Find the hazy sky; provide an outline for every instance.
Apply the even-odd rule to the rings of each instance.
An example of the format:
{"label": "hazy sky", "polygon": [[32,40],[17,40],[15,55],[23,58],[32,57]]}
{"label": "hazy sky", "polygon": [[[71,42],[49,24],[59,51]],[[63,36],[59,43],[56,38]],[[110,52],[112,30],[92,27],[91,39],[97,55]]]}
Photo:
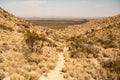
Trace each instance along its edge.
{"label": "hazy sky", "polygon": [[12,13],[17,16],[26,17],[97,17],[112,16],[118,14],[120,14],[120,0],[0,0],[0,6],[6,10]]}

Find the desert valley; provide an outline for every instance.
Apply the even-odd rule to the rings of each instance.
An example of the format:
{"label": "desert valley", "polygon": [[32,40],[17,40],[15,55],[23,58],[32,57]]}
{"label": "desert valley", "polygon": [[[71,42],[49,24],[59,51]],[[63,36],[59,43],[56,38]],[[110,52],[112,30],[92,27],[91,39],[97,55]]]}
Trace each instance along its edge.
{"label": "desert valley", "polygon": [[[63,23],[66,21],[62,20],[58,25],[59,20],[56,21],[56,24],[54,23],[46,24],[40,23],[42,24],[38,24],[33,21],[23,19],[15,16],[1,8],[0,9],[0,80],[120,80],[120,14],[116,15],[115,16],[92,20],[82,20],[82,24],[78,21],[71,24],[72,23]],[[60,25],[60,28],[56,27]]]}

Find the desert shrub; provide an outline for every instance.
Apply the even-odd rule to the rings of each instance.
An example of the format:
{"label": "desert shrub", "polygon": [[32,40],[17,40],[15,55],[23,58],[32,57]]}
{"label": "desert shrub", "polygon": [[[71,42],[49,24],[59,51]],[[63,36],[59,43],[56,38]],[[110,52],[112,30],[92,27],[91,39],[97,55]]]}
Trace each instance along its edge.
{"label": "desert shrub", "polygon": [[3,58],[0,56],[0,63],[4,62],[3,61]]}
{"label": "desert shrub", "polygon": [[30,27],[26,24],[22,24],[22,26],[26,27],[24,28],[28,28]]}
{"label": "desert shrub", "polygon": [[13,29],[4,25],[1,25],[0,23],[0,28],[4,30],[15,31]]}
{"label": "desert shrub", "polygon": [[119,80],[120,78],[120,55],[118,54],[116,55],[111,59],[108,60],[104,62],[102,62],[102,67],[106,69],[109,75],[110,74],[115,75],[114,79],[115,77],[115,80]]}
{"label": "desert shrub", "polygon": [[119,43],[118,40],[114,39],[116,38],[112,39],[113,38],[109,39],[98,39],[97,38],[96,43],[98,43],[103,47],[106,49],[109,48],[118,48],[119,47]]}
{"label": "desert shrub", "polygon": [[78,51],[71,51],[70,56],[70,57],[74,59],[79,58],[80,58],[80,54],[81,55]]}
{"label": "desert shrub", "polygon": [[71,37],[66,40],[68,42],[67,46],[69,46],[70,53],[70,57],[73,58],[79,58],[80,56],[79,52],[82,50],[82,45],[84,41],[83,38],[79,37],[81,36],[75,36],[75,35]]}
{"label": "desert shrub", "polygon": [[36,52],[36,50],[40,49],[38,50],[42,49],[42,47],[46,45],[47,46],[52,46],[56,47],[57,46],[54,41],[55,40],[51,40],[53,39],[47,37],[43,34],[38,34],[34,31],[32,31],[26,30],[25,35],[24,33],[25,38],[25,42],[30,50],[32,52]]}
{"label": "desert shrub", "polygon": [[96,43],[96,41],[92,40],[88,42],[88,40],[83,37],[85,36],[76,36],[69,38],[67,41],[69,42],[68,47],[69,45],[69,49],[71,52],[70,53],[70,57],[73,58],[80,58],[82,54],[86,55],[86,57],[91,54],[92,55],[94,56],[92,57],[97,57],[98,52],[99,54],[99,49],[98,49],[94,46]]}
{"label": "desert shrub", "polygon": [[22,23],[17,23],[17,26],[20,26],[24,28],[29,28],[29,26],[26,22],[26,24]]}
{"label": "desert shrub", "polygon": [[6,76],[2,73],[0,73],[0,80],[3,80],[5,77]]}
{"label": "desert shrub", "polygon": [[33,52],[33,48],[34,44],[38,39],[39,41],[39,35],[38,34],[34,32],[30,32],[28,29],[25,34],[25,41],[31,51],[32,52]]}

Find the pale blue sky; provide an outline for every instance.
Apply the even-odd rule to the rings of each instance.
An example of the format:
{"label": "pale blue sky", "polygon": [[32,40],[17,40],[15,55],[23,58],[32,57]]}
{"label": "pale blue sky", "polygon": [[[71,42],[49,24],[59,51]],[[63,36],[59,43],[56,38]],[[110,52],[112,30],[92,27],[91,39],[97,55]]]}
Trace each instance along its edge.
{"label": "pale blue sky", "polygon": [[6,10],[17,16],[26,17],[74,17],[78,18],[79,17],[99,17],[112,16],[118,14],[120,14],[120,0],[0,0],[0,6]]}

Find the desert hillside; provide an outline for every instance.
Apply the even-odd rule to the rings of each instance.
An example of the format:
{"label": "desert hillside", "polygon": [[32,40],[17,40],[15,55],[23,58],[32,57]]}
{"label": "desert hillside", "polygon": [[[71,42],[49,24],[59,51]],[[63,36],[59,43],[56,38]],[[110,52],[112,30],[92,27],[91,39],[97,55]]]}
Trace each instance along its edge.
{"label": "desert hillside", "polygon": [[[66,80],[73,80],[71,79],[80,80],[118,80],[120,79],[119,75],[120,77],[120,19],[118,22],[114,21],[110,23],[108,22],[101,24],[103,26],[98,26],[101,28],[99,29],[95,28],[89,29],[91,25],[87,28],[86,29],[90,30],[90,32],[86,31],[88,32],[81,33],[82,29],[74,29],[74,27],[70,30],[76,31],[73,33],[75,33],[80,30],[79,35],[77,34],[68,34],[71,35],[67,40],[66,38],[66,44],[69,48],[69,50],[67,54],[65,54],[66,59],[65,63],[66,62],[63,69],[63,72],[65,72]],[[119,19],[119,15],[115,17]],[[109,21],[109,19],[111,19],[112,18],[108,18]],[[98,25],[94,25],[92,26],[96,26]],[[108,19],[104,19],[105,20],[107,20]],[[83,24],[86,25],[88,24]],[[113,18],[115,18],[114,16]],[[98,22],[97,20],[96,22]],[[82,26],[81,24],[80,26]],[[77,28],[76,26],[75,28]],[[69,77],[70,76],[72,77]]]}
{"label": "desert hillside", "polygon": [[97,20],[93,20],[89,22],[79,25],[70,26],[62,30],[57,30],[46,28],[43,27],[38,25],[34,25],[31,23],[25,21],[25,20],[18,18],[11,14],[1,8],[0,9],[0,80],[120,80],[120,15],[118,15],[111,17],[101,19]]}
{"label": "desert hillside", "polygon": [[118,25],[120,22],[120,14],[112,17],[104,18],[96,20],[92,20],[84,24],[78,25],[74,25],[74,27],[72,26],[70,26],[64,30],[63,31],[65,34],[70,35],[78,35],[83,34],[94,31],[100,29],[101,29],[105,27],[109,27],[107,26],[113,25],[111,26]]}
{"label": "desert hillside", "polygon": [[54,69],[58,59],[58,52],[57,47],[59,50],[60,45],[59,47],[60,44],[54,41],[58,41],[55,39],[56,35],[56,31],[50,29],[46,29],[42,28],[39,26],[39,28],[35,26],[33,28],[33,25],[27,22],[12,15],[0,8],[0,79],[3,80],[28,80],[29,76],[31,80],[38,80],[40,76],[45,75],[47,75],[48,71]]}

